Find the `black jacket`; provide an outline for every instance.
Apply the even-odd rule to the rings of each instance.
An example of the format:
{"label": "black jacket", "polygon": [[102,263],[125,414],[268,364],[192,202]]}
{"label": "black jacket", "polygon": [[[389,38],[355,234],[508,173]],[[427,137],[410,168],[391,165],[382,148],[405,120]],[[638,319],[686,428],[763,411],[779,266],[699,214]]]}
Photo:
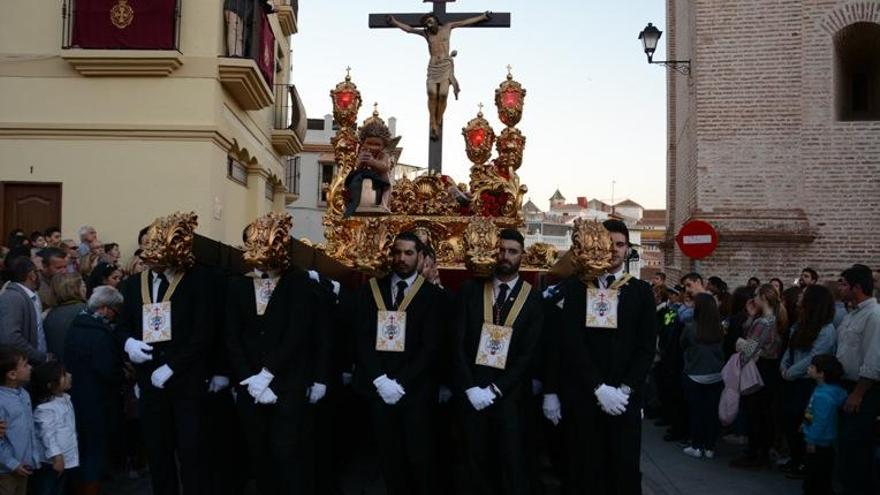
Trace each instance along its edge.
{"label": "black jacket", "polygon": [[637,395],[642,389],[655,354],[656,316],[652,289],[648,283],[637,279],[632,279],[620,289],[618,301],[618,329],[586,328],[586,285],[578,279],[572,279],[563,284],[561,291],[562,300],[561,323],[556,351],[559,360],[551,359],[551,363],[559,363],[555,371],[561,392],[571,396],[592,398],[594,390],[603,383],[612,386],[628,385]]}
{"label": "black jacket", "polygon": [[286,393],[299,394],[305,401],[305,388],[316,382],[327,384],[330,346],[329,334],[320,328],[319,313],[324,307],[319,298],[317,284],[311,281],[306,272],[290,270],[282,274],[263,315],[257,316],[253,278],[245,276],[234,276],[229,279],[227,288],[225,326],[226,349],[232,372],[233,383],[237,385],[240,381],[259,373],[265,366],[274,376],[269,388],[280,397]]}
{"label": "black jacket", "polygon": [[[425,282],[406,310],[407,320],[404,352],[380,352],[375,349],[376,341],[377,309],[369,282],[364,284],[358,295],[355,322],[357,365],[355,387],[361,393],[372,397],[376,395],[373,381],[383,374],[398,381],[407,393],[407,397],[412,397],[427,387],[433,390],[437,377],[437,358],[441,342],[441,333],[444,327],[441,311],[444,297],[441,289],[429,283]],[[387,276],[377,280],[386,307],[389,311],[393,307],[390,287],[391,277]]]}
{"label": "black jacket", "polygon": [[[208,285],[211,279],[207,269],[196,265],[186,272],[172,296],[171,303],[172,341],[153,343],[152,360],[134,366],[137,373],[137,381],[141,388],[152,387],[150,377],[155,369],[167,363],[174,373],[163,388],[172,394],[190,395],[201,392],[205,388],[207,356],[210,352],[215,324],[214,313],[210,307],[217,302],[212,300]],[[130,337],[140,341],[143,337],[142,324],[143,300],[141,296],[141,274],[129,277],[120,287],[124,300],[118,323],[118,335],[122,345]],[[152,282],[152,274],[148,272],[150,279],[148,291]]]}
{"label": "black jacket", "polygon": [[[463,391],[475,386],[484,387],[493,383],[499,388],[503,396],[513,395],[520,390],[521,385],[531,378],[531,370],[543,321],[543,310],[539,289],[533,287],[519,315],[513,323],[513,330],[505,370],[475,364],[484,318],[484,279],[466,281],[461,287],[456,308],[456,328],[455,381],[458,388]],[[500,318],[503,324],[510,312],[513,305],[523,288],[523,280],[521,277],[511,291],[501,311]]]}

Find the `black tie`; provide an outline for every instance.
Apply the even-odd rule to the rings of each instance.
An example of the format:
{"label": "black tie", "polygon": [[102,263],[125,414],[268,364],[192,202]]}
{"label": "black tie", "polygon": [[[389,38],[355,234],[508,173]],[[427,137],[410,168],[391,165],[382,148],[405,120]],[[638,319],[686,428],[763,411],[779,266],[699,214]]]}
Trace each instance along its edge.
{"label": "black tie", "polygon": [[606,278],[606,288],[610,288],[611,286],[615,281],[615,276],[613,275],[608,275]]}
{"label": "black tie", "polygon": [[405,296],[405,291],[408,285],[406,281],[401,280],[396,283],[397,290],[394,303],[394,309],[398,309],[402,303]]}
{"label": "black tie", "polygon": [[159,287],[157,293],[157,300],[152,302],[157,303],[161,302],[169,286],[167,278],[163,273],[158,273],[158,279]]}
{"label": "black tie", "polygon": [[495,303],[495,324],[500,324],[501,316],[502,309],[507,299],[509,288],[508,284],[503,283],[499,285],[499,289],[497,297]]}

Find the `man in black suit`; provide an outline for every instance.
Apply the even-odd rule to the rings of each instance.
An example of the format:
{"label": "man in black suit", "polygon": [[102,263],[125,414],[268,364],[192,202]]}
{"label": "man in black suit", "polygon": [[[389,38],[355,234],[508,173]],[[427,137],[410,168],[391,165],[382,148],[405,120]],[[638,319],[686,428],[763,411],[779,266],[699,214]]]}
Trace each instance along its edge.
{"label": "man in black suit", "polygon": [[461,403],[466,444],[469,486],[473,495],[509,494],[530,494],[528,466],[524,449],[524,403],[531,393],[531,370],[543,319],[541,292],[520,278],[519,269],[524,250],[524,239],[517,230],[506,229],[501,231],[494,277],[490,279],[476,279],[464,283],[459,293],[456,316],[455,380],[458,389],[466,394]]}
{"label": "man in black suit", "polygon": [[[202,399],[207,377],[205,356],[209,353],[214,321],[210,308],[212,301],[207,287],[208,275],[202,267],[195,266],[192,254],[192,237],[197,221],[195,214],[178,213],[169,217],[158,219],[151,226],[148,234],[147,247],[142,255],[149,269],[125,281],[120,287],[125,301],[119,318],[118,335],[136,370],[140,413],[152,481],[153,493],[157,495],[178,495],[180,491],[175,453],[180,467],[180,480],[187,495],[205,493],[199,446],[202,429]],[[176,232],[170,245],[165,243]]]}
{"label": "man in black suit", "polygon": [[435,487],[431,422],[431,410],[437,399],[436,360],[442,327],[441,314],[442,294],[439,288],[423,280],[417,270],[425,246],[411,231],[397,235],[392,250],[392,274],[378,279],[374,278],[362,288],[358,298],[355,322],[357,363],[354,388],[369,399],[373,424],[388,495],[431,494]]}
{"label": "man in black suit", "polygon": [[656,328],[655,308],[651,286],[624,273],[623,267],[629,248],[629,236],[627,226],[619,220],[607,220],[603,224],[610,234],[613,250],[610,266],[598,277],[592,276],[585,281],[575,276],[560,285],[561,299],[559,303],[561,327],[550,362],[559,364],[551,374],[555,376],[550,380],[558,390],[558,398],[553,394],[545,398],[545,410],[550,420],[563,419],[568,465],[565,494],[636,495],[641,493],[640,457],[642,392],[654,355]]}
{"label": "man in black suit", "polygon": [[[237,394],[237,406],[242,421],[252,468],[261,495],[277,495],[293,493],[312,493],[313,477],[299,457],[303,452],[303,424],[307,403],[318,403],[326,391],[326,370],[329,363],[329,338],[325,332],[318,332],[320,304],[316,285],[305,271],[289,268],[287,253],[291,220],[288,215],[270,214],[256,220],[245,231],[245,261],[256,268],[246,275],[230,277],[227,288],[225,326],[226,349]],[[276,230],[276,236],[265,236],[270,230]]]}

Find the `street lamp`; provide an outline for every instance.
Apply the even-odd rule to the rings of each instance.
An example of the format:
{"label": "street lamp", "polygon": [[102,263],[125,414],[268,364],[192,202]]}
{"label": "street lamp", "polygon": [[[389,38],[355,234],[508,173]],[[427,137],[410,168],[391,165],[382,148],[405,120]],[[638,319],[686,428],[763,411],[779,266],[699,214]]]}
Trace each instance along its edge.
{"label": "street lamp", "polygon": [[690,75],[690,60],[682,61],[678,60],[662,61],[653,61],[653,56],[663,32],[656,28],[652,23],[648,23],[648,25],[640,32],[638,37],[641,42],[649,64],[656,64],[665,66],[671,68],[684,75]]}

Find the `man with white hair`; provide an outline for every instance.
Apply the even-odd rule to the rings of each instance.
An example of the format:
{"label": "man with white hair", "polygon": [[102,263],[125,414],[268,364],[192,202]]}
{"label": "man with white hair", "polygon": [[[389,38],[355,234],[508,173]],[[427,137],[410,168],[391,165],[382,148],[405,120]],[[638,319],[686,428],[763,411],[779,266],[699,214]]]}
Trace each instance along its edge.
{"label": "man with white hair", "polygon": [[78,250],[78,253],[80,257],[84,256],[90,253],[92,245],[97,238],[97,233],[95,228],[90,225],[84,225],[79,228],[78,232],[80,243]]}

